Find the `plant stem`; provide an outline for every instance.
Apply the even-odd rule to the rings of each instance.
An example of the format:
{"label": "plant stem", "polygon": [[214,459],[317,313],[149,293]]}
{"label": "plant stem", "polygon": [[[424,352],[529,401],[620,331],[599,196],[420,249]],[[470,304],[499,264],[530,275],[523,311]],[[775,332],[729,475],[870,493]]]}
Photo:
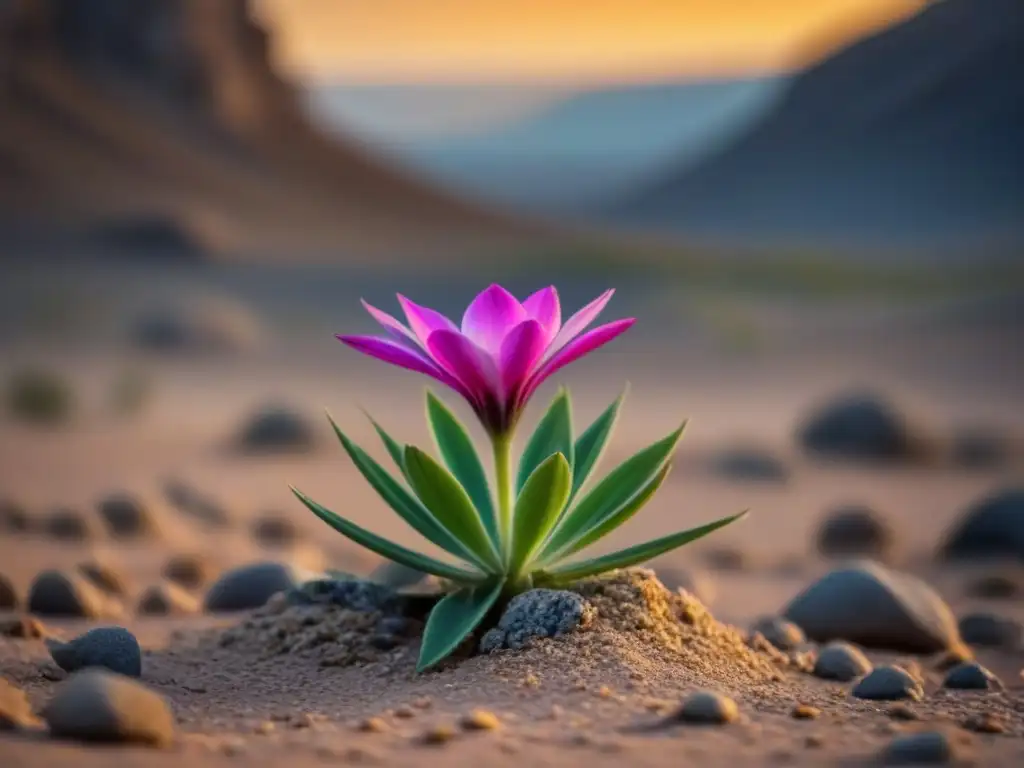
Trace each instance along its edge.
{"label": "plant stem", "polygon": [[498,519],[498,525],[501,542],[501,554],[503,561],[506,565],[510,562],[511,556],[513,513],[513,507],[514,501],[512,483],[512,432],[510,430],[501,434],[493,435],[492,441],[496,480]]}

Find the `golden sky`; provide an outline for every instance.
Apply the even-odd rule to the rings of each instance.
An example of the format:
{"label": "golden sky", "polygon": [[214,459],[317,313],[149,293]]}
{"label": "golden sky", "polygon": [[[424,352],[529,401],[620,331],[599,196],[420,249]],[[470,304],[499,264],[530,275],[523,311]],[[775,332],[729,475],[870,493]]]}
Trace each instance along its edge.
{"label": "golden sky", "polygon": [[275,55],[287,67],[302,76],[370,83],[452,82],[510,80],[618,81],[683,76],[729,75],[785,70],[859,35],[905,17],[922,7],[926,0],[260,0],[262,13],[275,28]]}

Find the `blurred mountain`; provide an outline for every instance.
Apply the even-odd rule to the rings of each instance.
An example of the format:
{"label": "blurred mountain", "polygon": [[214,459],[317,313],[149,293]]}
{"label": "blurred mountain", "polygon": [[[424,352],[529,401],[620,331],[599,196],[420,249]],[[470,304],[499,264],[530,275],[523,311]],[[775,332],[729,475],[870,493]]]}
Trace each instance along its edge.
{"label": "blurred mountain", "polygon": [[[521,210],[567,214],[618,197],[667,163],[698,159],[722,147],[769,109],[783,85],[784,77],[687,83],[657,83],[587,89],[559,90],[551,86],[490,88],[485,95],[475,89],[431,88],[327,89],[315,96],[319,111],[345,130],[364,125],[363,137],[445,187]],[[444,112],[430,121],[432,111]],[[415,109],[415,120],[406,114]]]}
{"label": "blurred mountain", "polygon": [[655,180],[612,207],[612,215],[623,223],[648,230],[736,242],[905,246],[1012,245],[1024,241],[1024,14],[1021,0],[939,0],[909,20],[858,42],[796,76],[775,108],[738,140],[695,166],[668,165]]}
{"label": "blurred mountain", "polygon": [[294,87],[280,76],[272,63],[270,35],[251,17],[249,0],[3,0],[0,9],[0,232],[9,241],[30,242],[67,237],[69,242],[188,252],[236,249],[269,253],[302,250],[355,255],[411,245],[423,249],[516,241],[528,231],[524,225],[445,195],[393,168],[356,143],[324,135],[310,122]]}

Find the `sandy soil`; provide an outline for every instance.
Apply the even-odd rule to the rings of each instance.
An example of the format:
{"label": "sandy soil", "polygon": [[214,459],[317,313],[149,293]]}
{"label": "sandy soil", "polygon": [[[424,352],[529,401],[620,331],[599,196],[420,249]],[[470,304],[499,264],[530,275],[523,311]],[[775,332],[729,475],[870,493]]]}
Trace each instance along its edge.
{"label": "sandy soil", "polygon": [[[239,359],[139,359],[114,346],[10,343],[0,368],[5,375],[28,361],[56,361],[72,372],[87,402],[95,403],[110,372],[128,363],[144,364],[158,383],[148,408],[131,419],[113,420],[93,410],[71,425],[51,431],[5,422],[0,429],[0,490],[36,511],[67,504],[91,515],[100,495],[122,489],[150,498],[161,534],[151,542],[126,544],[101,535],[89,542],[55,542],[39,535],[0,534],[0,570],[23,595],[37,571],[101,557],[126,573],[130,592],[121,623],[137,634],[145,650],[143,681],[171,701],[181,737],[172,751],[88,747],[33,737],[0,736],[0,763],[6,766],[102,766],[115,758],[127,765],[152,766],[188,761],[197,768],[225,764],[507,765],[622,764],[665,766],[691,761],[707,765],[856,765],[871,761],[895,734],[938,727],[950,731],[976,765],[1012,765],[1024,758],[1024,661],[1020,652],[979,651],[979,657],[1008,686],[1002,693],[937,693],[939,677],[925,657],[927,698],[912,706],[921,719],[907,723],[888,714],[891,704],[852,700],[848,684],[830,683],[793,670],[758,677],[729,655],[712,654],[702,663],[656,652],[638,639],[587,648],[557,641],[521,652],[468,659],[423,676],[413,673],[414,646],[398,650],[387,662],[329,668],[302,654],[269,656],[247,647],[221,647],[207,635],[239,624],[245,617],[134,617],[131,607],[173,553],[198,553],[220,570],[266,557],[366,573],[378,559],[354,548],[299,507],[286,489],[289,482],[356,521],[408,544],[419,542],[374,496],[327,434],[323,407],[377,456],[383,456],[355,405],[361,404],[410,441],[425,442],[420,379],[358,359],[332,342],[335,321],[321,344],[280,341],[271,351]],[[822,515],[836,504],[857,500],[876,507],[897,531],[897,566],[928,577],[958,614],[982,607],[1024,620],[1020,599],[995,603],[966,596],[967,571],[939,567],[932,555],[945,529],[978,496],[1024,477],[1019,459],[1000,469],[967,470],[933,467],[869,469],[822,465],[800,455],[792,443],[793,424],[820,398],[862,381],[899,394],[937,426],[993,420],[1011,430],[1024,431],[1024,392],[1007,380],[1018,364],[1007,357],[1007,341],[986,330],[934,337],[911,323],[879,345],[877,330],[861,330],[743,355],[694,343],[639,336],[637,344],[567,370],[563,379],[575,389],[580,422],[593,415],[630,379],[631,395],[605,467],[691,418],[673,478],[644,513],[601,545],[606,549],[749,508],[754,513],[742,523],[654,565],[705,570],[714,594],[707,606],[717,620],[745,628],[760,615],[773,614],[829,565],[813,552],[813,532]],[[308,413],[321,428],[322,446],[308,454],[284,458],[239,457],[224,447],[250,408],[279,396]],[[62,677],[39,640],[0,640],[0,670],[41,709]],[[764,446],[784,461],[792,473],[786,483],[745,482],[716,475],[701,461],[711,450],[740,442]],[[699,687],[734,697],[743,716],[726,726],[645,729]],[[212,531],[164,504],[159,488],[173,475],[222,500],[233,517],[228,528]],[[286,550],[261,550],[250,535],[249,522],[270,510],[295,522],[301,541]],[[463,732],[457,724],[474,707],[493,711],[501,723],[495,731]],[[963,723],[985,711],[1003,718],[1006,734],[969,733]],[[728,570],[706,565],[705,555],[725,547],[744,553],[745,565]],[[87,626],[76,620],[45,620],[52,633],[69,638]],[[435,745],[424,737],[438,726],[454,726],[455,737]],[[803,721],[790,716],[798,703],[820,708],[820,718]],[[385,722],[380,732],[364,732],[358,723],[375,715]]]}

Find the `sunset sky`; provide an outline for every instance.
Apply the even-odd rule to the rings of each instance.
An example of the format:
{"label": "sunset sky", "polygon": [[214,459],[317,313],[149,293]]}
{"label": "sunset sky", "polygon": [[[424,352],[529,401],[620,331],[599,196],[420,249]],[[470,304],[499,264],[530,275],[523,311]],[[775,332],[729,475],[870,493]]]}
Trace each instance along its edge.
{"label": "sunset sky", "polygon": [[857,36],[905,17],[924,6],[924,0],[260,0],[261,12],[275,28],[275,52],[282,64],[302,77],[364,83],[470,82],[540,80],[607,82],[690,76],[750,74],[789,69]]}

